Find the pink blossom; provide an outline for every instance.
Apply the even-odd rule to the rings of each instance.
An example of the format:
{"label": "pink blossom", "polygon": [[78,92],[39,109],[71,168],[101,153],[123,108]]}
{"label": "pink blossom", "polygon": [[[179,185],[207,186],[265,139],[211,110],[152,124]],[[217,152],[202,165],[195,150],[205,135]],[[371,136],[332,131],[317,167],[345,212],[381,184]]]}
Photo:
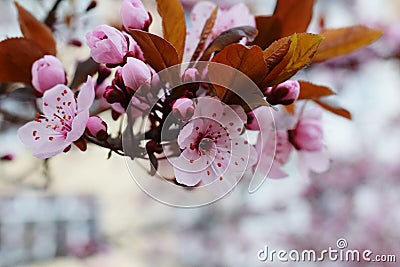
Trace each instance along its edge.
{"label": "pink blossom", "polygon": [[151,17],[140,0],[123,0],[120,13],[123,25],[125,29],[134,29],[147,30],[152,21]]}
{"label": "pink blossom", "polygon": [[[147,93],[147,98],[142,96],[133,96],[131,100],[131,106],[130,110],[132,117],[133,118],[137,118],[143,116],[147,116],[145,115],[149,113],[150,106],[149,102],[152,103],[156,103],[156,101],[154,97],[149,93],[148,95]],[[149,99],[150,101],[146,100]]]}
{"label": "pink blossom", "polygon": [[89,118],[89,109],[94,99],[94,89],[91,77],[89,75],[86,83],[83,85],[77,98],[76,99],[71,89],[64,85],[57,85],[44,93],[43,100],[43,115],[41,115],[33,121],[26,124],[18,130],[18,136],[23,143],[33,149],[33,155],[42,159],[51,157],[60,153],[82,136]]}
{"label": "pink blossom", "polygon": [[43,58],[39,59],[33,63],[31,70],[32,76],[32,84],[38,92],[43,93],[47,90],[58,84],[66,84],[66,75],[62,64],[59,59],[51,55],[45,55]]}
{"label": "pink blossom", "polygon": [[93,136],[100,140],[106,140],[108,136],[107,131],[107,124],[99,117],[97,116],[93,116],[89,118],[87,124],[86,122],[86,127],[89,133]]}
{"label": "pink blossom", "polygon": [[114,103],[112,104],[111,105],[112,109],[116,112],[120,114],[122,114],[126,111],[124,107],[119,103]]}
{"label": "pink blossom", "polygon": [[200,74],[198,70],[199,69],[193,68],[190,68],[186,69],[183,75],[182,79],[184,83],[187,83],[197,81],[199,80]]}
{"label": "pink blossom", "polygon": [[268,87],[265,92],[266,97],[268,102],[272,105],[276,105],[280,104],[285,105],[289,105],[296,101],[299,96],[300,90],[300,85],[298,81],[293,80],[289,80],[282,83],[272,87]]}
{"label": "pink blossom", "polygon": [[135,115],[131,115],[135,117],[141,116],[143,112],[149,108],[149,104],[157,103],[156,92],[150,92],[151,87],[156,87],[160,80],[158,76],[153,69],[149,67],[143,62],[134,58],[128,58],[128,62],[124,66],[117,69],[112,85],[106,87],[103,96],[111,106],[115,114],[116,113],[121,114],[125,112],[131,102],[131,112]]}
{"label": "pink blossom", "polygon": [[[252,129],[256,130],[260,130],[256,144],[255,143],[255,148],[259,156],[258,162],[255,166],[256,175],[266,176],[270,178],[283,178],[288,175],[281,168],[286,164],[293,148],[288,139],[288,135],[285,129],[288,125],[287,123],[283,123],[284,119],[282,118],[285,116],[282,112],[274,113],[274,118],[270,115],[270,111],[268,107],[259,107],[253,111],[254,115],[259,121],[252,121]],[[274,124],[274,119],[275,117],[276,124]],[[271,163],[271,165],[265,165]]]}
{"label": "pink blossom", "polygon": [[321,117],[322,115],[320,111],[314,111],[316,112],[310,113],[306,116],[302,117],[297,123],[294,129],[289,131],[289,140],[297,150],[304,151],[315,152],[321,150],[323,145],[323,131],[321,123]]}
{"label": "pink blossom", "polygon": [[127,88],[134,92],[142,86],[146,81],[150,81],[150,80],[152,76],[151,72],[148,66],[142,61],[135,58],[129,58],[127,59],[127,63],[122,67],[121,72],[122,78],[124,83]]}
{"label": "pink blossom", "polygon": [[[217,18],[209,38],[206,42],[205,47],[223,32],[232,28],[242,26],[255,26],[255,17],[250,12],[246,5],[242,3],[240,3],[233,6],[229,9],[218,9]],[[190,16],[192,28],[188,32],[186,40],[185,55],[185,61],[189,61],[200,39],[200,36],[206,21],[209,17],[216,6],[215,3],[207,1],[199,1],[193,8]]]}
{"label": "pink blossom", "polygon": [[183,121],[187,121],[193,116],[194,112],[194,104],[193,100],[186,98],[180,98],[175,101],[172,108],[174,116],[179,120]]}
{"label": "pink blossom", "polygon": [[119,31],[111,26],[105,25],[99,25],[92,31],[86,33],[86,42],[91,50],[91,55],[94,60],[99,63],[108,64],[118,64],[123,62],[125,56],[128,51],[128,45],[127,40],[123,34]]}
{"label": "pink blossom", "polygon": [[181,130],[178,137],[178,143],[182,151],[181,155],[173,162],[174,166],[174,171],[177,182],[189,186],[194,186],[200,183],[206,184],[214,182],[219,182],[231,179],[240,179],[247,167],[254,164],[251,155],[255,153],[253,149],[242,135],[246,115],[241,108],[234,109],[221,103],[217,99],[209,97],[200,97],[194,111],[194,116]]}
{"label": "pink blossom", "polygon": [[330,162],[329,153],[323,142],[322,115],[322,111],[319,107],[314,109],[306,110],[295,126],[294,130],[288,130],[290,141],[296,149],[296,153],[295,160],[297,161],[298,173],[303,177],[308,178],[310,170],[317,173],[321,173],[329,169]]}
{"label": "pink blossom", "polygon": [[[259,155],[259,160],[257,166],[265,162],[269,162],[272,157],[273,161],[270,171],[266,166],[257,167],[259,174],[266,175],[271,178],[282,178],[288,176],[282,169],[292,155],[297,165],[297,173],[301,176],[307,178],[311,170],[319,173],[325,171],[329,166],[329,157],[326,149],[323,145],[321,119],[322,113],[321,109],[313,109],[304,111],[300,119],[296,122],[299,111],[297,109],[295,115],[291,115],[282,109],[273,112],[275,121],[274,126],[271,118],[264,115],[269,109],[265,107],[261,107],[253,111],[257,116],[257,118],[261,118],[258,123],[252,122],[251,128],[261,130],[255,147]],[[296,141],[302,141],[301,145],[303,149],[300,149],[293,144],[293,139],[297,128],[298,134]],[[306,132],[310,129],[310,133]],[[276,135],[273,138],[272,134]]]}

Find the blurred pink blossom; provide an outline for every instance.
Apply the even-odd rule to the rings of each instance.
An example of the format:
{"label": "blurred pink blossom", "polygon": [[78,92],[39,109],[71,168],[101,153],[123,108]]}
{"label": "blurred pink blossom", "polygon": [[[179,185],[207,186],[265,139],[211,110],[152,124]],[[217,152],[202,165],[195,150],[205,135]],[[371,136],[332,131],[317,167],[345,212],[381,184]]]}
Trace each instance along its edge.
{"label": "blurred pink blossom", "polygon": [[[252,129],[256,130],[260,130],[257,141],[255,145],[255,148],[259,156],[258,163],[256,164],[257,168],[257,174],[269,177],[270,178],[283,178],[288,175],[280,168],[288,161],[293,146],[289,143],[286,127],[288,125],[280,125],[276,126],[273,117],[269,115],[270,111],[268,107],[259,107],[253,111],[254,115],[258,121],[254,119],[251,125]],[[282,112],[278,112],[280,113],[274,114],[275,120],[278,121],[281,117],[283,118]],[[272,166],[266,166],[267,162],[272,162]]]}
{"label": "blurred pink blossom", "polygon": [[[240,2],[239,4],[235,5],[228,9],[218,9],[217,18],[208,40],[206,41],[205,48],[217,37],[223,32],[232,28],[242,26],[255,26],[255,17],[250,12],[246,5]],[[197,46],[205,23],[217,5],[215,3],[207,1],[200,1],[192,9],[190,16],[192,28],[188,30],[186,41],[185,56],[184,62],[189,61]]]}
{"label": "blurred pink blossom", "polygon": [[293,130],[289,130],[289,137],[290,141],[297,150],[313,152],[320,151],[323,145],[323,131],[321,123],[321,117],[322,115],[321,110],[316,110],[309,113],[301,118],[300,119]]}
{"label": "blurred pink blossom", "polygon": [[304,111],[294,128],[288,131],[290,141],[296,149],[297,153],[297,163],[299,174],[304,177],[308,177],[310,171],[321,173],[327,170],[330,164],[330,158],[327,149],[323,143],[322,114],[322,110],[319,108],[314,108],[309,110]]}
{"label": "blurred pink blossom", "polygon": [[[293,116],[282,109],[273,112],[274,121],[271,116],[265,116],[270,112],[268,107],[261,107],[253,110],[253,116],[257,117],[258,121],[253,120],[246,128],[260,131],[255,147],[259,157],[257,167],[257,173],[261,175],[265,175],[271,178],[283,178],[288,175],[281,169],[288,161],[292,153],[297,160],[298,172],[302,177],[308,177],[310,170],[319,173],[327,170],[330,162],[326,147],[323,144],[323,134],[321,121],[322,115],[322,110],[318,108],[305,111],[297,121],[298,111]],[[258,166],[270,161],[273,160],[272,166]]]}

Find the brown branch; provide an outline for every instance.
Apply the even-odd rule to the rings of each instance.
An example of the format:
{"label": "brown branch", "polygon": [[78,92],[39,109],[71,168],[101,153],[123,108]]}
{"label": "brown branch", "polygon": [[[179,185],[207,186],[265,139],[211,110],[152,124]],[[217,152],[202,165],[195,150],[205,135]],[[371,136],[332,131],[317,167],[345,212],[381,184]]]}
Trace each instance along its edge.
{"label": "brown branch", "polygon": [[32,120],[34,118],[28,118],[22,117],[12,114],[5,110],[0,108],[0,114],[3,115],[3,120],[11,123],[18,124],[24,124]]}
{"label": "brown branch", "polygon": [[84,139],[90,143],[92,143],[101,147],[109,149],[115,153],[121,156],[125,156],[126,155],[122,152],[122,146],[115,146],[115,144],[120,143],[122,144],[122,141],[120,136],[117,138],[111,139],[110,137],[108,140],[104,141],[99,140],[86,134],[83,137]]}

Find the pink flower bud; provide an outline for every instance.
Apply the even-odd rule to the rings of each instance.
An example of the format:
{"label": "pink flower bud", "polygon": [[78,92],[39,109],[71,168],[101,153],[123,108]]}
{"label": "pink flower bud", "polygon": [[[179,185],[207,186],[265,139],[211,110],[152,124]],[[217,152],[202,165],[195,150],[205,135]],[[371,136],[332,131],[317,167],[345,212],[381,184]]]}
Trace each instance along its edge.
{"label": "pink flower bud", "polygon": [[90,2],[86,9],[86,13],[87,12],[96,7],[97,6],[97,2],[93,0],[93,1]]}
{"label": "pink flower bud", "polygon": [[151,17],[140,0],[123,0],[120,13],[123,25],[127,29],[134,29],[147,30],[152,21]]}
{"label": "pink flower bud", "polygon": [[87,33],[86,36],[86,42],[91,50],[91,55],[94,60],[99,63],[108,64],[118,64],[123,62],[125,54],[128,52],[128,45],[127,41],[125,37],[121,32],[114,28],[110,26],[106,25],[98,25],[94,30]]}
{"label": "pink flower bud", "polygon": [[194,104],[192,100],[187,98],[180,98],[175,101],[172,108],[174,116],[179,120],[186,121],[190,119],[193,116],[194,112]]}
{"label": "pink flower bud", "polygon": [[111,69],[110,69],[103,65],[99,65],[98,70],[98,77],[96,81],[96,84],[99,85],[103,83],[111,74],[112,73]]}
{"label": "pink flower bud", "polygon": [[127,98],[125,93],[116,87],[112,86],[107,86],[104,93],[103,97],[107,100],[107,102],[111,104],[116,103],[120,103],[124,102],[125,98]]}
{"label": "pink flower bud", "polygon": [[300,90],[300,86],[298,82],[299,81],[289,80],[282,83],[272,87],[267,88],[266,92],[265,93],[268,102],[272,105],[282,104],[283,105],[289,105],[296,101],[299,96]]}
{"label": "pink flower bud", "polygon": [[294,130],[288,130],[289,136],[289,140],[297,150],[303,150],[311,152],[316,152],[321,150],[323,146],[323,130],[320,122],[318,118],[312,117],[307,117],[299,120]]}
{"label": "pink flower bud", "polygon": [[200,75],[198,70],[195,68],[187,68],[183,75],[183,82],[192,82],[200,80],[198,79]]}
{"label": "pink flower bud", "polygon": [[151,140],[146,143],[146,149],[149,154],[154,152],[158,154],[162,153],[163,152],[163,148],[162,145],[159,144],[153,140]]}
{"label": "pink flower bud", "polygon": [[147,81],[150,81],[151,75],[152,77],[151,72],[148,66],[142,61],[135,58],[128,57],[127,62],[121,69],[122,78],[126,87],[133,91],[135,91]]}
{"label": "pink flower bud", "polygon": [[43,58],[39,59],[33,63],[31,70],[32,76],[32,84],[38,92],[42,93],[58,84],[65,84],[66,78],[65,72],[62,64],[59,59],[51,55],[45,55]]}
{"label": "pink flower bud", "polygon": [[14,155],[12,154],[7,154],[0,157],[1,162],[2,161],[12,161],[14,159]]}
{"label": "pink flower bud", "polygon": [[90,117],[86,125],[86,127],[89,133],[93,136],[100,140],[105,140],[108,138],[107,129],[107,125],[100,117],[96,116],[91,116],[93,117]]}
{"label": "pink flower bud", "polygon": [[131,35],[124,33],[124,36],[127,38],[129,47],[128,48],[129,52],[128,52],[127,56],[136,58],[140,60],[145,61],[144,55],[143,52],[140,47],[137,43],[132,37]]}
{"label": "pink flower bud", "polygon": [[246,128],[250,130],[260,130],[261,128],[256,118],[256,114],[255,116],[254,111],[250,111],[252,112],[247,113],[247,121]]}

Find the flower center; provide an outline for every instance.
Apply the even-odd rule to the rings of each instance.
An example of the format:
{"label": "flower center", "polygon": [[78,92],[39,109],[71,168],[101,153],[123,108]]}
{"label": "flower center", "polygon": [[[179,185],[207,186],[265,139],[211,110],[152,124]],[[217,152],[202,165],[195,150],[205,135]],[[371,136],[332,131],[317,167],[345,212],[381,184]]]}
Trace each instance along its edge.
{"label": "flower center", "polygon": [[200,140],[199,146],[200,152],[203,154],[207,154],[205,153],[210,152],[213,147],[214,143],[210,138],[204,138]]}

